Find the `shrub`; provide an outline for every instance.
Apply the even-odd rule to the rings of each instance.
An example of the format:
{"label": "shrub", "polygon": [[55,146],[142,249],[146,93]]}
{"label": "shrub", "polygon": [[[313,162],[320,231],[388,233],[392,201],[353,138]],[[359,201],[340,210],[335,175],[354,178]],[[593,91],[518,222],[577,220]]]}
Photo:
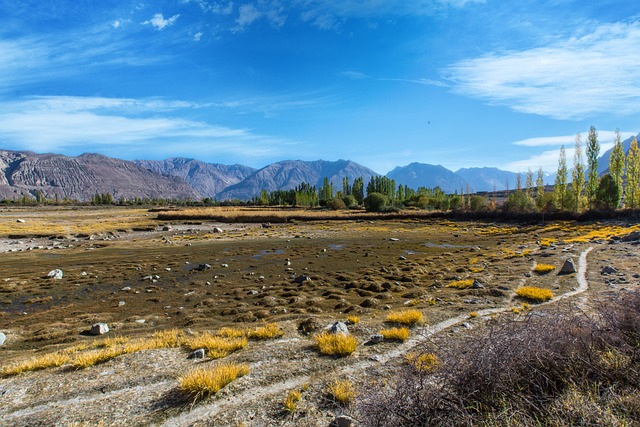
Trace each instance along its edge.
{"label": "shrub", "polygon": [[301,391],[297,390],[290,390],[287,395],[284,399],[282,403],[283,407],[287,412],[292,413],[296,412],[298,402],[301,400]]}
{"label": "shrub", "polygon": [[178,379],[179,385],[178,387],[181,392],[191,397],[195,401],[216,393],[225,386],[233,381],[237,378],[246,375],[250,369],[248,365],[244,364],[222,364],[214,367],[203,367],[194,369]]}
{"label": "shrub", "polygon": [[460,280],[454,281],[448,284],[447,287],[449,287],[459,289],[465,289],[469,288],[473,285],[474,281],[473,279],[463,279],[465,280]]}
{"label": "shrub", "polygon": [[539,274],[545,274],[555,270],[555,266],[548,264],[537,264],[534,269],[534,273],[535,272]]}
{"label": "shrub", "polygon": [[346,209],[346,205],[342,198],[335,198],[327,202],[327,207],[332,210],[341,210]]}
{"label": "shrub", "polygon": [[280,337],[284,334],[282,330],[278,327],[278,325],[274,323],[270,323],[263,326],[257,327],[253,330],[248,333],[249,338],[254,339],[270,339]]}
{"label": "shrub", "polygon": [[201,334],[191,338],[186,343],[187,347],[193,350],[204,348],[208,353],[209,357],[216,359],[225,357],[232,353],[245,347],[247,343],[247,337],[237,338],[227,338],[213,335],[206,333],[201,333]]}
{"label": "shrub", "polygon": [[340,404],[345,405],[349,405],[353,400],[356,396],[356,393],[354,385],[351,381],[347,380],[340,380],[336,379],[328,385],[327,389],[327,393],[331,399]]}
{"label": "shrub", "polygon": [[39,370],[62,366],[70,361],[69,355],[61,352],[54,352],[31,358],[25,361],[16,363],[2,368],[1,372],[3,376],[12,376],[20,374],[24,372]]}
{"label": "shrub", "polygon": [[343,201],[347,208],[352,208],[356,206],[357,206],[357,202],[356,198],[352,195],[348,195],[342,198]]}
{"label": "shrub", "polygon": [[388,200],[386,196],[380,193],[374,192],[367,196],[364,200],[364,204],[366,211],[371,212],[379,212],[383,211],[388,204]]}
{"label": "shrub", "polygon": [[360,317],[359,317],[355,315],[349,315],[351,316],[347,316],[347,323],[354,325],[360,323]]}
{"label": "shrub", "polygon": [[76,369],[83,369],[98,364],[103,363],[126,353],[125,348],[123,347],[111,347],[98,350],[89,351],[89,352],[78,353],[72,361],[73,365]]}
{"label": "shrub", "polygon": [[347,335],[339,333],[335,334],[328,332],[324,332],[315,336],[315,341],[320,353],[328,355],[334,355],[342,357],[347,356],[354,352],[357,346],[357,339],[351,335]]}
{"label": "shrub", "polygon": [[516,290],[516,294],[520,297],[535,302],[542,302],[547,301],[552,299],[554,295],[550,290],[538,287],[526,286]]}
{"label": "shrub", "polygon": [[421,311],[414,309],[410,309],[408,310],[404,310],[392,312],[387,315],[386,321],[390,323],[394,323],[404,325],[412,326],[423,322],[423,315]]}
{"label": "shrub", "polygon": [[379,332],[387,340],[402,341],[406,341],[409,337],[409,329],[405,327],[397,328],[384,329]]}
{"label": "shrub", "polygon": [[471,318],[475,318],[479,316],[479,313],[476,311],[474,311],[469,314],[470,319]]}
{"label": "shrub", "polygon": [[434,371],[441,363],[438,357],[433,353],[424,353],[422,354],[408,353],[405,358],[407,362],[414,368],[420,372],[426,373]]}

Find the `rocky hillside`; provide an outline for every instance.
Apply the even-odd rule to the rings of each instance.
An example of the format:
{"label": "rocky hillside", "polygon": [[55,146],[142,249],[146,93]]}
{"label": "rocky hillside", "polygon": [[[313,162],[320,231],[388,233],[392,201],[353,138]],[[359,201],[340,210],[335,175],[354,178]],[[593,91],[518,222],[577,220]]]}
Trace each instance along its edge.
{"label": "rocky hillside", "polygon": [[234,199],[246,200],[258,195],[263,190],[271,191],[292,189],[301,184],[307,182],[318,187],[322,186],[325,176],[333,183],[336,189],[342,189],[342,181],[344,177],[349,177],[351,184],[357,177],[362,177],[365,183],[378,174],[372,170],[349,160],[327,161],[322,160],[314,161],[284,161],[271,164],[255,172],[243,181],[228,188],[216,196],[219,200]]}
{"label": "rocky hillside", "polygon": [[[397,184],[406,185],[412,188],[416,189],[420,187],[432,188],[439,187],[444,191],[448,193],[466,191],[467,183],[464,179],[448,169],[440,165],[434,165],[419,163],[412,163],[403,167],[397,167],[387,174],[387,177],[394,179]],[[474,191],[474,186],[470,183],[470,190]]]}
{"label": "rocky hillside", "polygon": [[200,198],[199,194],[184,181],[178,178],[159,175],[141,167],[132,162],[112,158],[97,154],[85,154],[75,157],[52,154],[40,154],[0,150],[0,197],[9,198],[20,198],[24,194],[36,195],[40,193],[49,198],[60,197],[88,201],[97,193],[111,193],[116,201],[121,198],[131,199],[137,197],[157,197],[182,199],[187,198]]}
{"label": "rocky hillside", "polygon": [[217,194],[230,186],[240,182],[255,172],[254,168],[237,164],[235,165],[227,165],[207,163],[198,160],[182,158],[171,158],[162,161],[148,160],[136,160],[135,163],[144,168],[158,174],[179,177],[185,181],[204,197],[216,198]]}

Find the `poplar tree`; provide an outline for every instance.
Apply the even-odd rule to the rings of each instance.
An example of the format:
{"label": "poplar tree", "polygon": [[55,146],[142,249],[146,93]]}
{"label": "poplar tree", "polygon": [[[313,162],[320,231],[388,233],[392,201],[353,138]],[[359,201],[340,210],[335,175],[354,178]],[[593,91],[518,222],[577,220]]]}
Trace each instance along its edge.
{"label": "poplar tree", "polygon": [[560,151],[557,173],[554,186],[554,194],[558,208],[561,210],[565,210],[567,206],[567,173],[568,175],[566,160],[566,154],[564,145],[562,145]]}
{"label": "poplar tree", "polygon": [[543,199],[545,190],[544,179],[544,172],[540,166],[537,173],[536,184],[536,205],[540,210],[542,207]]}
{"label": "poplar tree", "polygon": [[600,148],[598,140],[598,134],[595,127],[591,125],[587,140],[587,155],[588,177],[586,188],[588,206],[591,208],[595,207],[596,195],[598,187],[598,159]]}
{"label": "poplar tree", "polygon": [[585,185],[585,167],[583,159],[581,141],[581,136],[579,133],[576,135],[575,142],[574,167],[572,174],[572,196],[574,200],[574,209],[576,212],[580,212],[584,206],[583,190]]}
{"label": "poplar tree", "polygon": [[526,174],[525,183],[525,187],[526,194],[528,198],[532,198],[533,194],[533,185],[534,187],[533,180],[533,173],[530,168],[529,168]]}
{"label": "poplar tree", "polygon": [[621,195],[623,191],[623,179],[625,164],[625,155],[621,140],[621,136],[618,128],[615,133],[615,137],[614,146],[610,158],[609,167],[609,171],[616,184],[619,187]]}
{"label": "poplar tree", "polygon": [[640,149],[639,151],[636,138],[634,137],[627,155],[627,185],[625,201],[626,204],[629,208],[634,209],[638,207],[638,202],[640,178]]}

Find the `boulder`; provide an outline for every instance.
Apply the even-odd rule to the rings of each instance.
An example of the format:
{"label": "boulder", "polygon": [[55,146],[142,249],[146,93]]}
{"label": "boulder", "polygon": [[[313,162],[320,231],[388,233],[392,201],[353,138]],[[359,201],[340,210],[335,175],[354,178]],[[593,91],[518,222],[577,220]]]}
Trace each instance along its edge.
{"label": "boulder", "polygon": [[90,334],[95,336],[96,335],[101,335],[105,334],[109,332],[109,328],[107,324],[100,322],[102,323],[97,323],[93,324],[90,330]]}
{"label": "boulder", "polygon": [[219,227],[214,227],[213,229],[213,233],[223,233],[223,230]]}
{"label": "boulder", "polygon": [[572,259],[568,258],[564,263],[562,267],[558,273],[558,275],[563,275],[572,274],[577,272],[575,265]]}
{"label": "boulder", "polygon": [[204,359],[205,355],[205,349],[201,348],[199,349],[197,349],[191,353],[188,357],[188,359]]}
{"label": "boulder", "polygon": [[211,269],[211,265],[209,264],[199,264],[195,269],[199,271],[203,271],[209,269]]}
{"label": "boulder", "polygon": [[376,344],[384,341],[384,336],[381,334],[373,334],[375,335],[371,335],[368,342],[372,344]]}
{"label": "boulder", "polygon": [[352,426],[354,422],[353,418],[350,417],[346,415],[340,415],[336,417],[332,423],[332,427],[352,427]]}
{"label": "boulder", "polygon": [[640,231],[634,231],[629,234],[621,238],[621,241],[626,242],[634,242],[640,240]]}
{"label": "boulder", "polygon": [[309,281],[311,281],[311,279],[310,277],[305,275],[300,275],[302,276],[299,276],[294,279],[294,283],[298,283],[299,284]]}
{"label": "boulder", "polygon": [[483,289],[485,288],[483,284],[476,280],[474,280],[473,285],[472,283],[471,289]]}
{"label": "boulder", "polygon": [[15,222],[20,223],[25,223],[26,221],[22,219],[17,219],[17,221]]}
{"label": "boulder", "polygon": [[62,270],[58,269],[53,269],[55,270],[50,271],[47,275],[48,278],[57,279],[62,279],[64,275]]}
{"label": "boulder", "polygon": [[614,274],[617,273],[617,270],[611,266],[606,266],[602,268],[601,274],[604,275]]}
{"label": "boulder", "polygon": [[349,335],[349,331],[347,325],[343,322],[337,321],[329,328],[329,332],[333,334],[338,334]]}
{"label": "boulder", "polygon": [[4,333],[0,332],[0,346],[1,346],[5,343],[6,339],[6,335]]}

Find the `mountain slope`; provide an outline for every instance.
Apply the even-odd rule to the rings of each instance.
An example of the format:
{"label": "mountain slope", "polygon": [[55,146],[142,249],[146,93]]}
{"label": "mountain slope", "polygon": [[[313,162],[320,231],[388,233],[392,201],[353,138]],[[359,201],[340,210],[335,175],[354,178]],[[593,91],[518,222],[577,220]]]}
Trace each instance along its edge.
{"label": "mountain slope", "polygon": [[335,190],[342,189],[342,181],[344,177],[349,177],[350,182],[359,177],[363,178],[366,184],[372,176],[379,175],[372,170],[349,160],[327,161],[322,160],[312,161],[289,160],[271,164],[255,172],[240,183],[233,185],[217,195],[217,199],[221,200],[234,199],[247,200],[258,195],[263,190],[270,192],[277,190],[285,190],[292,189],[303,183],[314,185],[318,188],[322,186],[325,177],[334,184]]}
{"label": "mountain slope", "polygon": [[35,195],[39,193],[48,198],[53,198],[56,194],[60,197],[88,201],[97,193],[111,193],[116,201],[121,198],[130,199],[137,197],[144,198],[200,198],[200,195],[185,182],[179,178],[162,176],[138,166],[132,162],[112,158],[97,154],[85,154],[75,157],[52,154],[40,154],[0,150],[0,197],[10,198],[28,194]]}
{"label": "mountain slope", "polygon": [[[513,172],[501,170],[494,167],[484,167],[482,168],[463,168],[456,171],[455,173],[466,181],[470,183],[474,190],[478,192],[487,191],[499,191],[506,190],[508,185],[508,189],[514,189],[517,181],[517,174]],[[521,174],[522,185],[524,185],[525,175]]]}
{"label": "mountain slope", "polygon": [[206,163],[198,160],[182,158],[172,158],[161,161],[149,160],[136,160],[135,163],[144,168],[159,174],[179,177],[185,181],[199,193],[204,197],[216,198],[216,195],[228,187],[242,181],[256,171],[255,169],[247,166],[239,165],[227,165]]}
{"label": "mountain slope", "polygon": [[[434,165],[419,163],[412,163],[406,166],[397,167],[388,173],[387,177],[395,180],[396,184],[408,186],[415,189],[419,187],[433,188],[438,187],[447,193],[462,192],[466,192],[467,182],[463,178],[446,168],[440,165]],[[475,190],[470,185],[470,192]]]}

